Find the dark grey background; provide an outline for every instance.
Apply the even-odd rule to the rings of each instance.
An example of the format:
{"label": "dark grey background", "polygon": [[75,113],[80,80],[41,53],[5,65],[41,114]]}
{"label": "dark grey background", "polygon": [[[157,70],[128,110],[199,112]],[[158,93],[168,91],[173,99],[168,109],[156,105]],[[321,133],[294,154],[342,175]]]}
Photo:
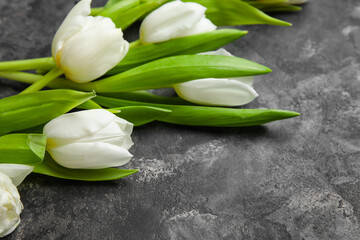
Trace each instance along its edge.
{"label": "dark grey background", "polygon": [[[25,207],[20,226],[6,239],[257,239],[360,239],[359,215],[360,199],[359,189],[360,157],[360,100],[360,0],[314,0],[307,4],[302,12],[281,14],[275,16],[293,23],[293,27],[260,26],[242,27],[251,30],[246,37],[225,47],[234,54],[267,65],[273,69],[273,73],[258,78],[254,86],[261,96],[246,107],[253,108],[260,107],[285,109],[301,112],[300,117],[258,127],[225,129],[179,126],[161,123],[155,123],[135,129],[133,136],[135,144],[131,151],[135,156],[125,168],[139,168],[141,172],[122,180],[98,183],[89,183],[61,180],[34,174],[28,177],[19,189]],[[49,56],[52,38],[57,28],[76,1],[22,0],[0,0],[0,60],[9,60]],[[0,96],[4,97],[18,93],[24,85],[1,80]],[[126,31],[126,39],[136,39],[137,28]],[[103,1],[93,1],[100,6]]]}

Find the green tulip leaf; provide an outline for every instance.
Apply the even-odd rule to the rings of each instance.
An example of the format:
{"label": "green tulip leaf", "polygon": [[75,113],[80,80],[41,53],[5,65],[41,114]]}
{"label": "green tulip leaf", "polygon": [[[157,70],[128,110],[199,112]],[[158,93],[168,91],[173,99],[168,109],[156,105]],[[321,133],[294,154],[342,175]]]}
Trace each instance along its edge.
{"label": "green tulip leaf", "polygon": [[0,137],[0,163],[24,164],[29,165],[33,165],[42,162],[45,154],[46,140],[46,135],[40,134],[8,134]]}
{"label": "green tulip leaf", "polygon": [[130,9],[126,11],[122,11],[121,14],[113,14],[111,17],[112,21],[115,23],[116,27],[120,28],[124,30],[127,28],[142,17],[147,13],[150,12],[160,6],[160,5],[162,5],[155,1],[151,1],[149,2],[145,2],[139,5],[135,6]]}
{"label": "green tulip leaf", "polygon": [[101,93],[101,97],[102,96],[113,98],[117,98],[127,100],[137,101],[151,103],[167,104],[178,105],[194,105],[194,104],[182,99],[183,98],[175,97],[169,97],[161,96],[151,93],[147,91],[143,90],[143,91],[128,92],[108,93]]}
{"label": "green tulip leaf", "polygon": [[263,2],[270,4],[282,4],[287,3],[290,1],[288,0],[239,0],[245,2],[252,5],[252,4],[259,3],[265,3]]}
{"label": "green tulip leaf", "polygon": [[148,106],[125,106],[127,107],[121,107],[116,109],[121,111],[120,112],[116,114],[118,116],[134,124],[134,126],[138,126],[146,124],[159,119],[171,113],[171,110],[156,107]]}
{"label": "green tulip leaf", "polygon": [[31,133],[36,134],[34,133],[38,134],[42,134],[43,133],[43,129],[45,125],[45,123],[32,127],[28,128],[13,132],[16,133],[29,133],[29,134]]}
{"label": "green tulip leaf", "polygon": [[25,129],[39,125],[46,122],[67,112],[82,103],[94,97],[95,93],[91,92],[87,93],[70,90],[49,90],[32,93],[22,94],[0,99],[0,136],[10,132]]}
{"label": "green tulip leaf", "polygon": [[86,101],[76,107],[76,108],[83,109],[102,109],[102,107],[93,101],[91,100],[87,100],[89,101]]}
{"label": "green tulip leaf", "polygon": [[131,170],[120,169],[116,168],[94,169],[71,169],[63,167],[56,163],[49,154],[46,154],[44,161],[40,164],[36,164],[33,172],[54,177],[58,178],[74,180],[87,181],[104,181],[120,179],[135,173],[139,171],[137,169]]}
{"label": "green tulip leaf", "polygon": [[252,6],[247,3],[240,0],[228,0],[224,1],[214,0],[183,0],[186,2],[195,2],[207,7],[206,13],[206,17],[210,19],[215,25],[220,26],[250,25],[255,24],[264,24],[284,26],[291,26],[291,24],[287,22],[274,18],[266,14],[260,10]]}
{"label": "green tulip leaf", "polygon": [[140,1],[144,1],[142,0],[108,0],[104,7],[104,10],[107,9],[113,8],[115,6],[117,8],[116,4],[120,4],[125,2],[127,5],[129,2],[134,3],[140,4]]}
{"label": "green tulip leaf", "polygon": [[[118,92],[125,92],[152,89],[170,87],[174,84],[202,78],[226,78],[246,76],[251,76],[269,73],[272,70],[264,66],[248,60],[236,57],[211,55],[183,55],[160,59],[112,76],[92,82],[80,84],[62,78],[58,78],[49,83],[47,87],[54,88],[68,88],[83,91],[91,91],[95,90],[97,93]],[[41,78],[41,75],[27,73],[9,72],[0,72],[0,77],[16,80],[29,83],[34,82]]]}
{"label": "green tulip leaf", "polygon": [[186,55],[215,50],[247,34],[247,31],[243,31],[234,29],[222,29],[214,31],[173,39],[163,42],[139,46],[134,48],[131,48],[125,58],[115,67],[106,74],[108,75],[113,75],[152,61],[166,57],[178,55]]}
{"label": "green tulip leaf", "polygon": [[108,0],[104,7],[104,9],[107,9],[120,2],[124,0]]}
{"label": "green tulip leaf", "polygon": [[91,11],[90,15],[92,16],[96,16],[100,14],[104,9],[104,7],[94,7],[96,8],[91,8]]}
{"label": "green tulip leaf", "polygon": [[108,2],[102,10],[102,11],[97,14],[98,15],[100,16],[112,18],[118,15],[121,15],[121,13],[139,5],[140,5],[140,0],[123,0],[121,1],[108,1]]}
{"label": "green tulip leaf", "polygon": [[103,7],[99,7],[91,8],[91,15],[93,16],[97,16],[99,15],[107,17],[112,14],[121,14],[122,11],[125,11],[132,7],[139,5],[141,0],[109,0]]}
{"label": "green tulip leaf", "polygon": [[272,109],[246,109],[226,108],[216,107],[194,106],[173,105],[159,104],[155,104],[117,99],[99,96],[98,96],[93,100],[102,106],[114,108],[126,106],[147,106],[145,105],[156,107],[170,109],[172,112],[166,115],[160,117],[156,120],[176,124],[198,126],[223,127],[237,127],[261,125],[270,122],[299,116],[299,113],[291,111]]}
{"label": "green tulip leaf", "polygon": [[105,6],[102,11],[98,12],[98,15],[111,18],[117,27],[123,30],[127,28],[135,22],[141,19],[146,15],[154,10],[169,0],[123,0],[121,1],[109,1]]}
{"label": "green tulip leaf", "polygon": [[302,8],[301,7],[287,4],[280,4],[282,3],[277,4],[273,4],[270,2],[247,2],[251,5],[255,7],[264,12],[294,12],[302,10]]}
{"label": "green tulip leaf", "polygon": [[[122,92],[143,90],[150,89],[169,87],[177,83],[198,79],[207,78],[222,78],[248,76],[263,74],[271,72],[271,69],[251,61],[236,57],[209,55],[184,55],[160,59],[140,66],[116,75],[90,83],[80,84],[76,84],[79,90],[92,89],[99,93],[108,92]],[[57,79],[52,82],[56,83]]]}
{"label": "green tulip leaf", "polygon": [[245,0],[245,2],[259,9],[264,12],[272,12],[289,11],[293,12],[294,11],[300,11],[302,8],[298,6],[294,6],[290,1],[291,0],[268,0],[264,1],[258,0]]}

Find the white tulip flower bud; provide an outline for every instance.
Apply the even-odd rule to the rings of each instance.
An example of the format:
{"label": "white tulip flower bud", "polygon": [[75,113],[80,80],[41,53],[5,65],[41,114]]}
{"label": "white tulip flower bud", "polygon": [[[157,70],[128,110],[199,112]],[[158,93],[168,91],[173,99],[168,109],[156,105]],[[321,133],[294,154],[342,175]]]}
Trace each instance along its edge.
{"label": "white tulip flower bud", "polygon": [[12,182],[12,180],[4,173],[0,172],[0,237],[3,237],[13,232],[20,222],[20,214],[23,209],[23,205],[20,200],[20,196],[16,187]]}
{"label": "white tulip flower bud", "polygon": [[166,41],[170,39],[192,35],[216,30],[216,26],[211,21],[205,17],[206,8],[200,4],[191,2],[172,1],[163,5],[148,15],[143,21],[140,27],[140,41],[144,44]]}
{"label": "white tulip flower bud", "polygon": [[52,120],[45,125],[43,132],[48,137],[47,144],[47,150],[58,164],[68,168],[81,169],[96,169],[119,166],[126,164],[132,157],[128,150],[133,144],[130,135],[132,132],[133,124],[125,120],[120,118],[106,110],[102,109],[93,109],[66,114]]}
{"label": "white tulip flower bud", "polygon": [[[174,85],[174,89],[180,97],[190,102],[203,105],[216,106],[240,106],[248,103],[255,99],[258,95],[252,86],[254,80],[252,76],[248,77],[239,77],[226,79],[210,78],[194,80]],[[228,52],[224,49],[219,49],[218,51],[214,51],[210,52],[200,53],[202,55],[212,55],[233,56]]]}
{"label": "white tulip flower bud", "polygon": [[89,82],[103,75],[109,70],[119,63],[123,59],[127,53],[129,48],[128,42],[123,39],[123,34],[121,29],[117,28],[110,18],[98,16],[94,17],[89,15],[91,11],[91,0],[81,0],[69,13],[59,28],[53,39],[52,46],[52,55],[58,66],[64,71],[67,78],[75,82],[84,83]]}

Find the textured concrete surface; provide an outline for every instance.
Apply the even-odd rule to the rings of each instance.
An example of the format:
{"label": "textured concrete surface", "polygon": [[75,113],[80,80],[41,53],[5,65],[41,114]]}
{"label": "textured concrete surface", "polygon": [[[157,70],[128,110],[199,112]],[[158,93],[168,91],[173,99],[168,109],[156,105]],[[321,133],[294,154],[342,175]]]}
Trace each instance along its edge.
{"label": "textured concrete surface", "polygon": [[[8,239],[169,239],[173,240],[190,239],[290,239],[294,240],[339,239],[349,240],[360,239],[360,160],[360,122],[360,2],[356,0],[313,0],[299,13],[280,14],[275,16],[293,23],[293,27],[258,26],[244,27],[251,31],[246,37],[227,46],[233,54],[267,65],[273,69],[273,73],[259,78],[254,85],[261,96],[247,107],[263,107],[287,109],[301,112],[301,117],[252,128],[225,129],[177,126],[168,124],[156,123],[135,129],[133,136],[135,144],[131,150],[134,154],[133,160],[125,167],[141,169],[139,173],[122,180],[102,183],[87,183],[61,180],[33,174],[19,188],[25,208],[20,226]],[[63,18],[76,1],[34,0],[0,0],[0,60],[7,60],[49,56],[52,37]],[[1,80],[0,97],[18,93],[25,85]],[[128,39],[135,39],[136,30],[132,29],[125,34]]]}

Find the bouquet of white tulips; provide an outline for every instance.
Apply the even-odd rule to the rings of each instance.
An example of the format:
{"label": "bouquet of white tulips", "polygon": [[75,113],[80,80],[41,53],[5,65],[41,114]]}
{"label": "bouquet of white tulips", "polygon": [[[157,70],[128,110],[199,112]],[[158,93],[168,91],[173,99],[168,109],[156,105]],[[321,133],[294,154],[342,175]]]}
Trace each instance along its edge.
{"label": "bouquet of white tulips", "polygon": [[[109,0],[104,7],[91,9],[91,0],[81,0],[69,13],[55,34],[52,44],[52,57],[0,62],[0,77],[32,84],[18,95],[0,99],[0,237],[10,234],[20,222],[20,214],[23,207],[16,188],[30,172],[68,179],[87,181],[99,181],[119,179],[139,171],[116,168],[129,162],[133,155],[128,150],[133,144],[131,137],[133,127],[156,121],[195,126],[230,127],[252,126],[298,116],[297,112],[275,109],[257,109],[229,108],[245,105],[259,96],[253,87],[254,76],[272,72],[268,67],[234,56],[221,47],[246,35],[247,31],[217,27],[250,24],[265,24],[288,26],[292,25],[269,16],[263,11],[297,11],[301,9],[298,5],[306,1],[297,0],[174,0]],[[129,43],[124,39],[123,30],[136,21],[142,21],[139,31],[139,40]],[[146,90],[172,87],[179,96],[175,97],[158,96]],[[75,108],[81,110],[68,113]],[[45,87],[52,89],[39,91]],[[35,70],[32,74],[26,70]]]}

